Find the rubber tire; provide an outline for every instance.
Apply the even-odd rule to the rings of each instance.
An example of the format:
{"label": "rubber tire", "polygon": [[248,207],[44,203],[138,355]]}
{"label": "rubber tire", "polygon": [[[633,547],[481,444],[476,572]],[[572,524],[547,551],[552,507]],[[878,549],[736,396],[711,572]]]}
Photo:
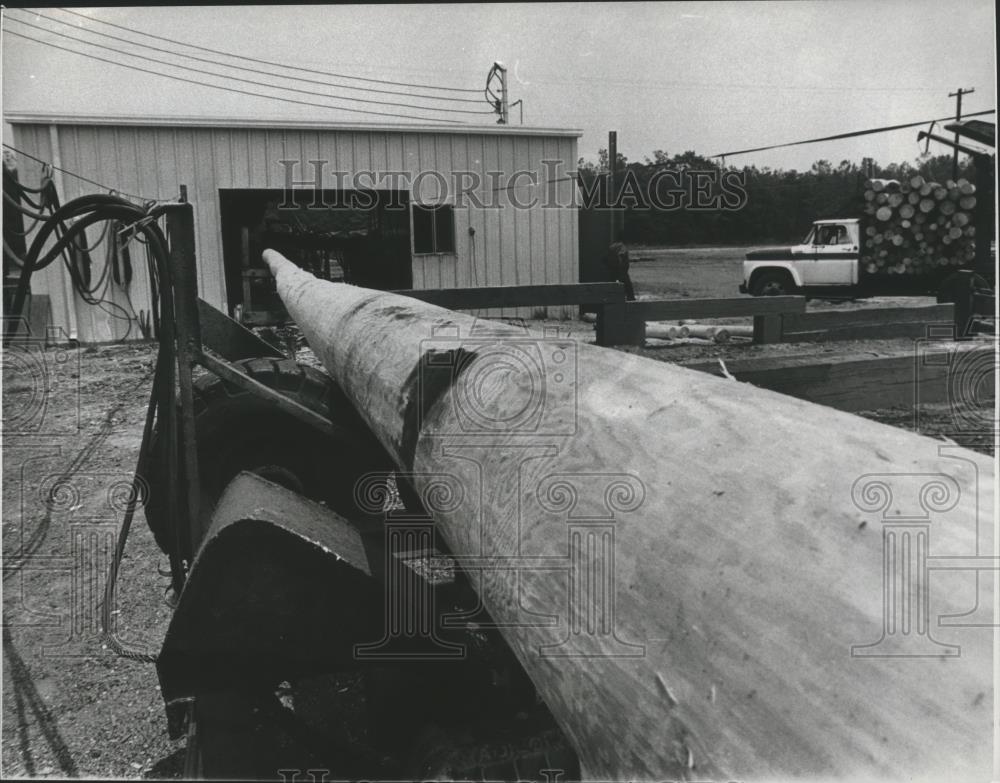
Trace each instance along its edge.
{"label": "rubber tire", "polygon": [[[394,469],[390,459],[374,440],[335,383],[320,370],[285,359],[256,359],[238,361],[234,365],[258,382],[276,390],[345,428],[345,437],[328,436],[260,398],[209,373],[193,383],[199,475],[201,530],[207,529],[211,515],[226,486],[241,471],[252,471],[316,501],[320,501],[347,518],[361,514],[354,499],[355,481],[368,472],[388,472]],[[149,496],[145,515],[158,545],[166,554],[174,544],[167,521],[165,491],[167,480],[162,467],[149,476]],[[162,444],[154,430],[152,449],[155,456]],[[165,459],[157,459],[155,464],[165,466]]]}
{"label": "rubber tire", "polygon": [[795,288],[787,273],[775,271],[765,271],[755,278],[751,287],[751,294],[754,296],[772,296],[785,295],[793,293]]}

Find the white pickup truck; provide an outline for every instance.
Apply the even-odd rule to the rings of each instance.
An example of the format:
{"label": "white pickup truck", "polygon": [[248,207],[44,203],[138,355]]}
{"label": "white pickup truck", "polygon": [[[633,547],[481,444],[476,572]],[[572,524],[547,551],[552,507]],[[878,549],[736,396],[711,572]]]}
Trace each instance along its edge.
{"label": "white pickup truck", "polygon": [[955,266],[938,268],[922,274],[889,274],[882,271],[872,273],[866,270],[873,267],[863,255],[861,239],[864,235],[864,226],[859,219],[816,220],[801,243],[790,247],[762,249],[748,252],[743,263],[743,278],[739,291],[759,296],[799,293],[809,296],[847,298],[883,295],[938,295],[956,270]]}

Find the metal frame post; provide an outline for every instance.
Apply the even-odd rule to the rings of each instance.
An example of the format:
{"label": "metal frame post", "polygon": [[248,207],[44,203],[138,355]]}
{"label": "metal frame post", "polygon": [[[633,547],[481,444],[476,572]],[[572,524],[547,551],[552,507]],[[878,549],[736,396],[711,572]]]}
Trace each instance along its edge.
{"label": "metal frame post", "polygon": [[196,432],[194,415],[192,367],[202,358],[202,349],[199,318],[193,210],[192,204],[180,203],[168,208],[166,212],[171,265],[173,273],[173,297],[176,316],[176,346],[180,423],[179,432],[176,427],[167,437],[180,437],[181,443],[169,450],[180,456],[183,475],[184,492],[190,537],[188,552],[193,557],[195,547],[202,536],[199,502],[200,495]]}

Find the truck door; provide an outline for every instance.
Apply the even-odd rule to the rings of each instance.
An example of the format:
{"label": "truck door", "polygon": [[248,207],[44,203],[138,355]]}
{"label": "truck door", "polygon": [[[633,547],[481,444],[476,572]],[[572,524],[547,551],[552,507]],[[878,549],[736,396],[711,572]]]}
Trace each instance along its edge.
{"label": "truck door", "polygon": [[844,224],[819,224],[814,233],[814,247],[815,253],[808,279],[803,281],[808,285],[825,286],[850,285],[856,281],[856,272],[859,255],[858,238],[852,235],[851,226]]}
{"label": "truck door", "polygon": [[801,243],[791,247],[792,262],[796,272],[803,285],[809,285],[809,276],[813,269],[816,253],[815,245],[814,244],[817,227],[814,225]]}

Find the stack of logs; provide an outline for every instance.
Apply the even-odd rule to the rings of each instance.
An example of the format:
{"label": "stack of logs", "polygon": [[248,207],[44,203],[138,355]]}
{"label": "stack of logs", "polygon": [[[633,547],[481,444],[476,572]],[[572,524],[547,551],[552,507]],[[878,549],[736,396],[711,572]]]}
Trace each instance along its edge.
{"label": "stack of logs", "polygon": [[872,274],[926,274],[942,268],[964,266],[972,262],[975,256],[975,231],[972,213],[976,203],[975,186],[964,179],[942,183],[929,182],[919,174],[903,181],[880,179],[868,180],[864,194],[866,215],[870,216],[864,239],[864,270]]}

